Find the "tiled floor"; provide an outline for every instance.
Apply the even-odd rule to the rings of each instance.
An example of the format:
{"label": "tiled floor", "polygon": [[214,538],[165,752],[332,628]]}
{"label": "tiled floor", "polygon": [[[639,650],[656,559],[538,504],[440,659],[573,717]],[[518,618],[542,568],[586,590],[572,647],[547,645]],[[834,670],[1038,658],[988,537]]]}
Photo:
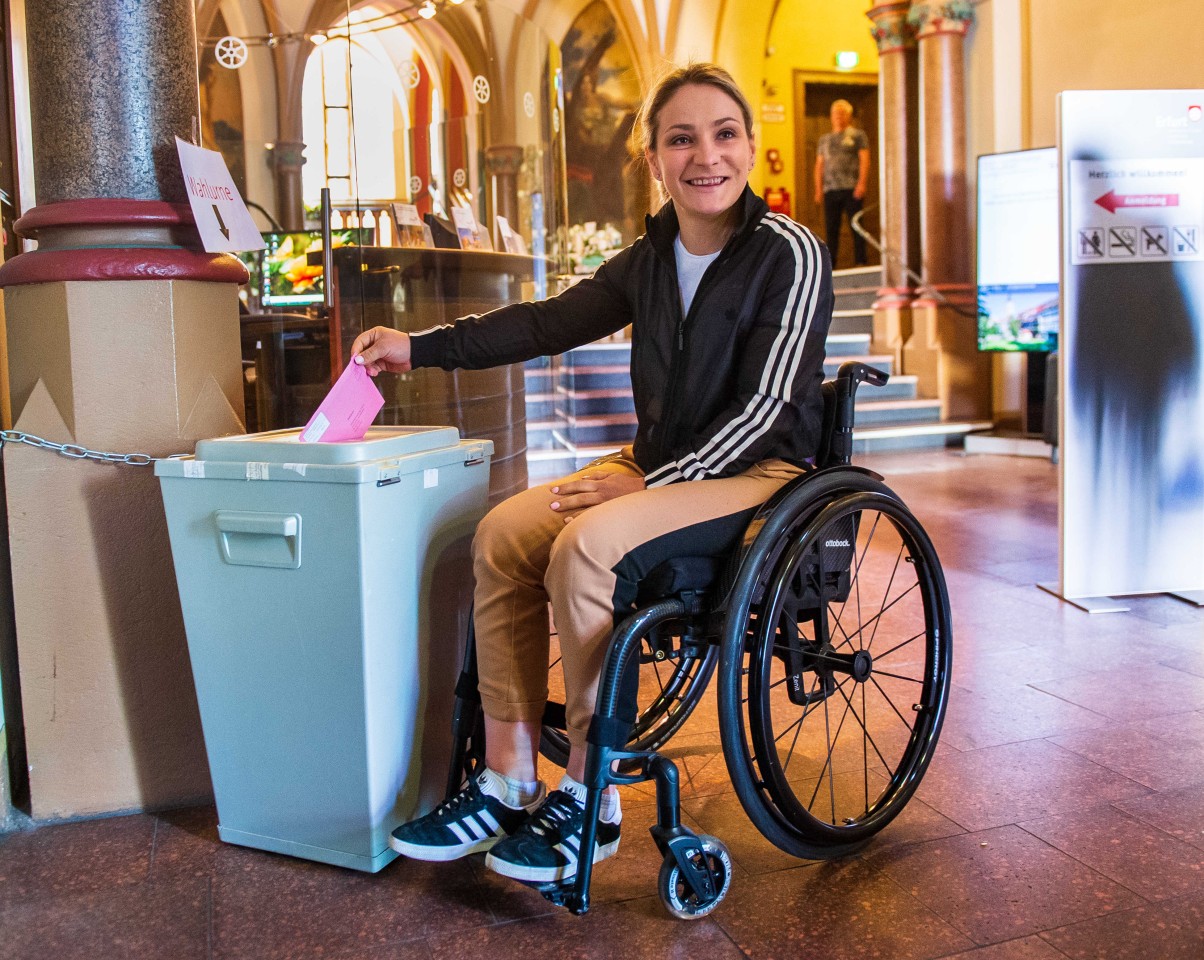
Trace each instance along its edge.
{"label": "tiled floor", "polygon": [[668,919],[654,893],[659,859],[646,829],[655,817],[648,793],[626,790],[624,847],[595,873],[594,908],[584,919],[553,910],[534,893],[486,872],[479,859],[439,866],[399,860],[374,877],[221,844],[210,808],[53,826],[0,838],[0,955],[8,960],[89,958],[409,960],[431,957],[728,957],[1024,960],[1204,958],[1204,612],[1168,597],[1136,598],[1129,613],[1091,617],[1033,587],[1056,576],[1056,473],[1046,461],[939,453],[865,457],[903,495],[934,537],[950,583],[955,623],[955,684],[941,745],[926,779],[906,812],[859,856],[829,863],[798,862],[770,845],[750,825],[729,786],[718,742],[715,710],[704,703],[669,751],[685,772],[684,811],[690,823],[727,841],[737,868],[730,896],[714,915],[693,924]]}

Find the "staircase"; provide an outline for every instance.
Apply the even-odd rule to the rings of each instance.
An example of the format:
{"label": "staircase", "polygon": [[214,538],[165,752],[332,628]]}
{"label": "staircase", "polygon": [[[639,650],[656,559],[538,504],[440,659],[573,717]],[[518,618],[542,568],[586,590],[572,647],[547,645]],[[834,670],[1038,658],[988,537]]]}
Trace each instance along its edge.
{"label": "staircase", "polygon": [[[557,357],[531,361],[526,368],[528,475],[533,483],[565,475],[631,441],[637,427],[629,380],[630,344],[624,341],[589,344]],[[893,374],[882,389],[863,385],[857,397],[854,453],[947,446],[959,442],[968,431],[989,428],[990,422],[941,422],[939,400],[918,398],[915,376],[894,375],[892,357],[871,354],[872,306],[882,281],[880,267],[837,271],[834,275],[836,301],[826,349],[825,377],[834,377],[841,363],[855,359]]]}

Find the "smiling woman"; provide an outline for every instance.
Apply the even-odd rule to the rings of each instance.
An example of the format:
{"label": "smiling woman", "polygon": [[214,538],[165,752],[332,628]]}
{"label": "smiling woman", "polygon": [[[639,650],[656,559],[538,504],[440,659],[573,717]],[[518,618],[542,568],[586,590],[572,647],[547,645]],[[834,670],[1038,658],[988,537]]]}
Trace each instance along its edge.
{"label": "smiling woman", "polygon": [[674,203],[679,223],[681,240],[687,251],[696,256],[719,251],[730,235],[737,212],[736,202],[743,191],[755,161],[755,147],[752,130],[752,111],[745,97],[725,71],[705,65],[691,65],[661,84],[647,102],[639,120],[644,155],[653,175]]}
{"label": "smiling woman", "polygon": [[[639,149],[670,199],[648,222],[645,235],[553,300],[513,305],[413,335],[378,327],[359,336],[351,351],[372,375],[426,366],[478,368],[560,353],[632,326],[632,381],[638,427],[632,444],[562,480],[518,494],[495,507],[479,525],[474,543],[476,653],[486,732],[486,769],[479,778],[426,817],[398,828],[392,846],[409,857],[445,861],[492,847],[486,866],[507,876],[540,883],[575,875],[584,817],[586,743],[602,666],[615,617],[633,608],[641,579],[672,556],[722,556],[738,543],[752,514],[814,457],[820,436],[822,364],[833,302],[827,250],[804,228],[770,211],[747,185],[754,158],[751,109],[728,73],[715,65],[695,64],[671,72],[656,86],[640,113]],[[565,778],[547,800],[536,773],[536,755],[547,692],[549,600],[560,638],[570,750]],[[621,817],[614,787],[602,806],[593,861],[617,852]],[[628,677],[620,717],[630,725],[636,712],[634,672]]]}

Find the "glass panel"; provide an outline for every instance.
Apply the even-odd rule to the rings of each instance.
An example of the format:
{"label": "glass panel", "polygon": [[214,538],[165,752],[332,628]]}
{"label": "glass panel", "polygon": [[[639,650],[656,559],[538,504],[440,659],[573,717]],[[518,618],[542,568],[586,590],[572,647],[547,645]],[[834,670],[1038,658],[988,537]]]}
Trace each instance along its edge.
{"label": "glass panel", "polygon": [[[560,51],[541,30],[500,3],[440,5],[435,20],[409,20],[391,9],[361,6],[348,27],[341,15],[307,35],[244,37],[251,52],[243,69],[215,74],[231,90],[205,99],[206,146],[221,150],[243,174],[246,199],[269,239],[269,250],[245,257],[253,276],[244,294],[243,348],[248,431],[303,426],[347,359],[350,345],[359,331],[378,323],[412,331],[522,299],[542,299],[558,290],[568,266],[563,96]],[[437,370],[379,380],[388,402],[380,418],[387,422],[446,422],[497,444],[495,494],[525,485],[524,368],[520,365],[498,371],[450,374]],[[335,236],[334,310],[325,309],[318,199],[323,186],[331,190]],[[201,62],[214,57],[212,41],[201,42]],[[552,394],[545,375],[538,392]],[[419,222],[400,225],[415,212]]]}

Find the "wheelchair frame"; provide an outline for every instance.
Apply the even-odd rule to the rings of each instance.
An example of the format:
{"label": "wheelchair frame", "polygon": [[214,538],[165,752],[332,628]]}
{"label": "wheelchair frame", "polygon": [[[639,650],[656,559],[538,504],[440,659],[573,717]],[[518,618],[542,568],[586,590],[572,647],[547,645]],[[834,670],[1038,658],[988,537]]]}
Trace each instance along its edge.
{"label": "wheelchair frame", "polygon": [[[666,725],[663,738],[652,723],[649,749],[625,749],[632,726],[619,718],[622,680],[646,638],[665,625],[684,624],[691,643],[718,646],[720,733],[725,760],[742,806],[767,839],[796,856],[825,860],[859,849],[904,808],[931,761],[945,713],[951,669],[951,620],[943,574],[930,540],[902,502],[873,472],[851,465],[854,396],[861,381],[884,386],[889,375],[861,363],[846,362],[833,381],[824,382],[824,423],[816,469],[789,483],[760,510],[748,529],[756,532],[730,560],[718,601],[710,603],[701,588],[654,600],[633,613],[615,629],[599,685],[594,718],[587,737],[585,818],[580,850],[593,851],[602,796],[607,786],[656,781],[657,821],[650,831],[664,859],[658,885],[662,901],[671,914],[686,920],[708,915],[726,895],[732,876],[731,856],[717,838],[696,835],[681,823],[677,765],[655,750],[688,717],[716,666],[709,650],[698,668],[684,706],[676,715],[651,718]],[[869,747],[862,745],[865,767],[865,817],[837,820],[832,739],[825,767],[832,796],[831,824],[818,819],[801,807],[777,755],[768,691],[790,680],[789,701],[804,708],[798,726],[838,693],[847,705],[841,724],[853,710],[883,767],[891,767],[850,698],[870,681],[881,690],[868,644],[857,650],[847,642],[832,643],[828,622],[831,604],[846,605],[863,560],[852,567],[857,525],[867,510],[887,519],[902,541],[885,594],[888,598],[902,559],[914,569],[925,625],[924,673],[917,677],[884,676],[921,684],[912,727],[892,701],[890,705],[911,733],[897,769],[889,770],[883,794],[871,805]],[[477,686],[475,640],[470,623],[465,662],[456,690],[452,760],[446,793],[452,796],[483,761],[483,720]],[[537,887],[547,899],[580,915],[588,910],[593,857],[583,853],[573,878]],[[563,724],[563,707],[550,703],[544,724]],[[814,637],[800,636],[799,615],[810,616]],[[787,675],[771,684],[768,670],[778,660]],[[884,601],[872,630],[891,607]],[[803,674],[815,676],[806,690]]]}

